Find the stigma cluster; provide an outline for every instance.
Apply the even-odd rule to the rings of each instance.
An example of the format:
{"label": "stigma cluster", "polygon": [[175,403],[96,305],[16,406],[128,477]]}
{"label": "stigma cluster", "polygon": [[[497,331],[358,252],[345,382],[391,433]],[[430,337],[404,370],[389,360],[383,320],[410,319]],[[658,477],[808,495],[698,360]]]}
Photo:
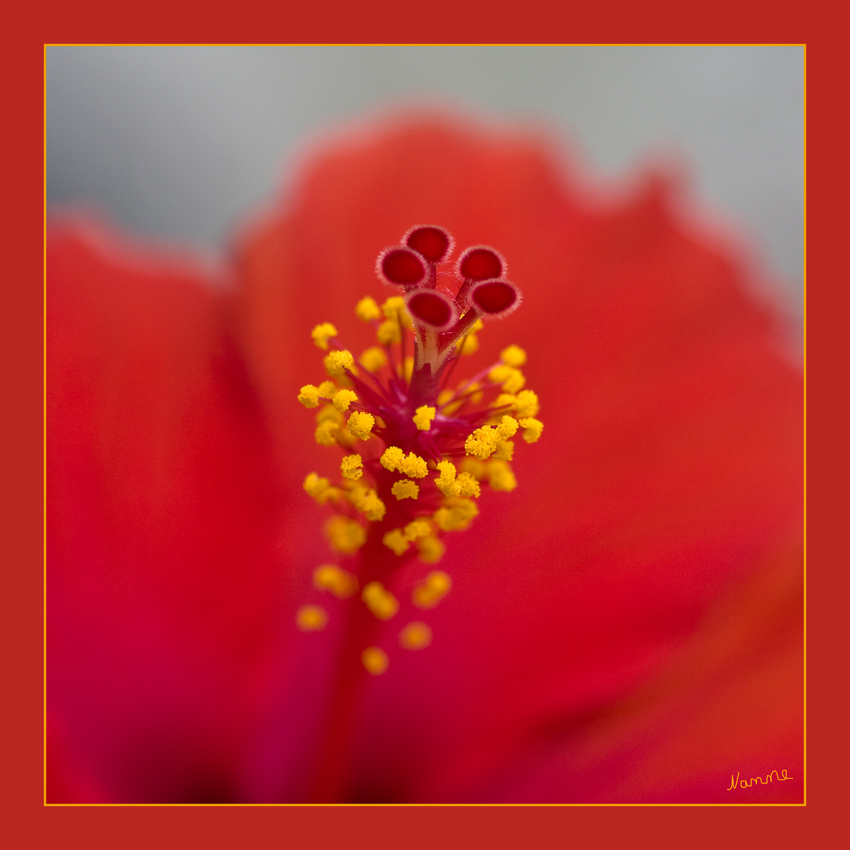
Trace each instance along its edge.
{"label": "stigma cluster", "polygon": [[[303,386],[297,398],[305,408],[315,409],[315,440],[339,453],[337,472],[326,477],[312,471],[304,481],[305,492],[334,513],[324,526],[331,548],[342,558],[354,561],[368,540],[380,544],[387,557],[386,584],[395,568],[415,557],[427,565],[437,565],[445,550],[443,535],[468,528],[478,513],[477,501],[483,490],[512,491],[518,484],[511,466],[517,437],[532,444],[542,436],[538,397],[525,384],[526,352],[514,344],[503,349],[497,362],[488,364],[471,378],[452,386],[451,377],[457,358],[475,354],[484,319],[510,314],[522,300],[518,289],[506,277],[506,262],[495,249],[479,245],[465,250],[454,264],[449,259],[455,242],[443,227],[419,226],[407,231],[400,243],[380,253],[376,268],[378,278],[398,292],[380,303],[368,295],[355,305],[356,318],[373,326],[376,343],[357,355],[340,345],[336,326],[327,322],[314,327],[311,338],[325,352],[323,381]],[[378,620],[391,620],[399,610],[399,602],[382,582],[372,580],[360,589],[357,570],[326,564],[315,570],[314,585],[341,598],[357,595]],[[433,569],[410,593],[413,606],[431,608],[448,592],[451,582],[446,573]],[[431,642],[428,625],[414,621],[399,632],[399,644],[406,649],[419,649]],[[305,606],[298,612],[298,626],[307,631],[324,628],[328,617],[320,606]],[[368,646],[361,657],[367,670],[378,675],[387,668],[386,652]]]}

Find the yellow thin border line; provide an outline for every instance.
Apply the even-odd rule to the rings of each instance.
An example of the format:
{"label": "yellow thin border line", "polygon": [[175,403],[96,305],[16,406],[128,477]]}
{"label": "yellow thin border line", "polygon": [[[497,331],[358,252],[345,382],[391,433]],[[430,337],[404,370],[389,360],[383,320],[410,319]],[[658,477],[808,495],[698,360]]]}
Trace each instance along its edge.
{"label": "yellow thin border line", "polygon": [[43,362],[42,366],[43,380],[43,565],[43,789],[45,805],[48,805],[47,800],[47,320],[47,135],[47,53],[46,48],[43,52],[43,347]]}
{"label": "yellow thin border line", "polygon": [[[807,43],[789,43],[597,44],[574,43],[460,44],[335,44],[271,43],[251,44],[115,43],[44,43],[43,48],[43,391],[43,673],[43,798],[45,807],[247,807],[347,808],[352,807],[458,807],[475,808],[498,807],[714,807],[807,807],[807,491],[807,84]],[[281,803],[259,804],[250,803],[216,804],[56,803],[47,803],[47,566],[46,549],[47,527],[47,221],[47,48],[56,46],[387,46],[801,46],[804,51],[804,129],[803,320],[803,619],[803,803],[564,803],[430,804],[293,804]]]}
{"label": "yellow thin border line", "polygon": [[803,152],[804,186],[803,257],[803,509],[803,694],[803,804],[807,803],[807,630],[808,623],[807,612],[807,341],[808,337],[807,330],[807,50],[804,44],[804,85],[803,89],[804,105],[804,148]]}
{"label": "yellow thin border line", "polygon": [[491,47],[733,47],[807,47],[807,42],[779,42],[775,43],[753,42],[717,42],[661,43],[652,42],[638,43],[533,42],[490,42],[478,43],[456,42],[433,42],[417,43],[395,42],[358,42],[354,43],[320,42],[311,43],[299,42],[266,42],[246,43],[212,42],[191,43],[177,42],[101,43],[95,42],[65,43],[61,42],[51,43],[45,42],[43,47],[241,47]]}

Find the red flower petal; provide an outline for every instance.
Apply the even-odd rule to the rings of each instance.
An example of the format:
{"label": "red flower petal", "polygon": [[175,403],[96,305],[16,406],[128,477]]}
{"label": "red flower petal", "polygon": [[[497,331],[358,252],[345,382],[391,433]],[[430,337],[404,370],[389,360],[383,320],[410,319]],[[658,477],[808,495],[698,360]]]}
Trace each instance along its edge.
{"label": "red flower petal", "polygon": [[81,761],[80,770],[97,778],[118,802],[164,802],[233,799],[238,778],[236,765],[256,717],[257,681],[269,656],[279,618],[274,590],[280,586],[274,522],[281,496],[271,478],[265,419],[227,327],[221,283],[197,261],[126,241],[99,225],[54,223],[49,229],[47,294],[48,700]]}
{"label": "red flower petal", "polygon": [[[758,704],[768,685],[743,685],[735,656],[749,657],[754,670],[763,670],[773,656],[774,613],[754,609],[753,633],[733,635],[734,651],[717,651],[717,669],[706,679],[693,661],[702,623],[750,580],[767,590],[775,578],[764,565],[800,534],[802,493],[802,388],[800,374],[782,357],[775,320],[747,294],[758,282],[731,250],[685,225],[673,212],[673,190],[655,181],[630,199],[605,202],[570,191],[543,144],[527,137],[479,131],[440,120],[419,120],[386,127],[381,134],[342,141],[308,171],[286,213],[256,229],[243,247],[241,315],[244,343],[274,421],[280,452],[305,450],[304,470],[310,468],[313,449],[292,430],[289,401],[309,375],[289,373],[281,364],[310,362],[309,326],[323,320],[343,325],[349,305],[375,289],[368,272],[385,239],[416,221],[439,221],[464,245],[486,241],[503,251],[526,300],[514,316],[482,333],[482,362],[513,340],[529,350],[528,382],[541,398],[546,429],[537,451],[517,460],[518,491],[486,497],[472,530],[451,539],[443,567],[455,577],[454,591],[434,614],[434,645],[401,660],[367,694],[357,760],[352,766],[347,799],[380,802],[532,799],[665,801],[697,788],[716,767],[724,791],[728,765],[689,724],[710,682],[730,705],[736,688]],[[799,637],[774,683],[773,702],[747,714],[730,733],[720,709],[709,724],[715,734],[731,734],[743,753],[775,754],[780,766],[801,763]],[[631,771],[650,762],[652,752],[630,755],[631,735],[641,735],[668,760],[641,789]],[[654,705],[601,740],[601,720],[627,708],[642,693]],[[677,667],[696,678],[682,693],[668,684]],[[802,782],[782,786],[783,799],[799,799]],[[580,776],[593,774],[593,784],[581,789]],[[798,553],[791,572],[800,578]]]}

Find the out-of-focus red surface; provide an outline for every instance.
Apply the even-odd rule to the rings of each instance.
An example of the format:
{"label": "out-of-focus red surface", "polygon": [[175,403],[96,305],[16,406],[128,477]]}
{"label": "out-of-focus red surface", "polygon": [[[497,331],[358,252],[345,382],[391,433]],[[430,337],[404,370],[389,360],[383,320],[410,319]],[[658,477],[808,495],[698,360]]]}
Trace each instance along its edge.
{"label": "out-of-focus red surface", "polygon": [[[543,439],[516,453],[517,491],[484,495],[473,529],[449,536],[443,567],[454,577],[453,591],[430,616],[435,643],[422,653],[394,653],[389,671],[365,689],[344,802],[797,802],[802,800],[802,379],[782,351],[782,328],[751,294],[761,281],[734,248],[680,216],[681,188],[655,176],[619,197],[590,193],[565,171],[547,140],[426,115],[352,131],[314,155],[292,197],[278,200],[240,231],[231,255],[234,289],[212,288],[203,269],[150,248],[146,254],[102,227],[64,223],[51,229],[48,259],[48,701],[88,792],[124,802],[299,801],[321,733],[321,709],[332,677],[335,632],[301,636],[292,625],[314,567],[330,558],[320,530],[323,513],[300,489],[306,472],[331,473],[337,462],[312,440],[312,418],[294,401],[301,384],[321,380],[321,358],[308,333],[317,322],[333,321],[349,348],[372,344],[352,308],[362,295],[386,296],[374,276],[375,255],[415,223],[444,225],[462,246],[487,242],[502,252],[525,301],[510,318],[488,323],[472,363],[483,366],[512,341],[529,351],[525,374],[542,401]],[[727,792],[731,775],[764,776],[776,767],[794,779]],[[73,783],[65,781],[55,798],[74,799]]]}

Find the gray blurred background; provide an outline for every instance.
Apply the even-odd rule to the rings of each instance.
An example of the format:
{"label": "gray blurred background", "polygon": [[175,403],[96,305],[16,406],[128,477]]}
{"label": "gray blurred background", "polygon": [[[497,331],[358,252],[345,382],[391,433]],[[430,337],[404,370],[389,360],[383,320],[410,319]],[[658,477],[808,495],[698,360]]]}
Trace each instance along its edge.
{"label": "gray blurred background", "polygon": [[240,216],[271,195],[311,137],[350,116],[417,99],[443,101],[499,119],[529,119],[560,131],[598,178],[607,180],[627,175],[649,155],[674,153],[690,165],[691,186],[702,206],[726,219],[781,278],[775,296],[800,323],[803,310],[804,231],[804,47],[798,46],[583,47],[579,46],[449,46],[95,47],[56,46],[46,48],[47,198],[52,202],[92,201],[130,229],[213,244],[223,239]]}

